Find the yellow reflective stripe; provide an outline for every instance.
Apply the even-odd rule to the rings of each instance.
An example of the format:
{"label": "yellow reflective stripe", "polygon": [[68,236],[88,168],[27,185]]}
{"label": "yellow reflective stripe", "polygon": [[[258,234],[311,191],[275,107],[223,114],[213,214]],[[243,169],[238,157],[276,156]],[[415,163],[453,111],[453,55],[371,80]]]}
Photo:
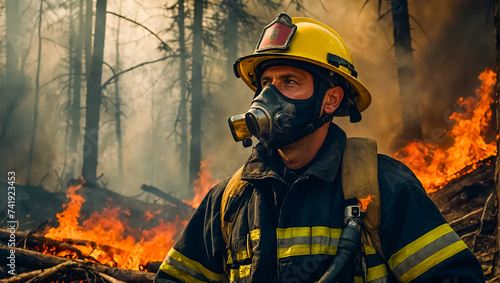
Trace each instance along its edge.
{"label": "yellow reflective stripe", "polygon": [[187,274],[183,271],[176,268],[168,264],[164,261],[161,265],[159,269],[167,274],[168,274],[174,277],[183,281],[184,282],[196,282],[203,283],[203,281],[198,280]]}
{"label": "yellow reflective stripe", "polygon": [[400,282],[409,282],[413,280],[420,275],[436,265],[463,250],[468,248],[464,242],[460,240],[460,241],[454,243],[448,246],[424,260],[413,268],[400,277]]}
{"label": "yellow reflective stripe", "polygon": [[376,251],[374,247],[372,246],[368,246],[370,245],[362,244],[364,245],[365,255],[372,255],[376,254]]}
{"label": "yellow reflective stripe", "polygon": [[354,279],[354,283],[364,283],[364,282],[363,278],[359,276],[355,276]]}
{"label": "yellow reflective stripe", "polygon": [[246,250],[242,250],[238,252],[236,256],[237,257],[237,261],[241,261],[245,259],[248,259],[249,257],[249,256]]}
{"label": "yellow reflective stripe", "polygon": [[[336,246],[342,230],[338,228],[332,228],[321,226],[316,226],[314,227],[302,227],[280,228],[276,229],[277,240],[289,240],[291,241],[281,244],[278,243],[278,249],[277,253],[278,258],[306,255],[321,254],[335,255],[337,250]],[[304,240],[308,238],[312,238],[306,242],[310,244],[304,244]],[[333,243],[331,239],[335,239]]]}
{"label": "yellow reflective stripe", "polygon": [[399,264],[419,250],[430,243],[442,236],[454,230],[447,224],[443,224],[427,233],[422,236],[404,247],[393,255],[388,261],[389,265],[392,269]]}
{"label": "yellow reflective stripe", "polygon": [[251,272],[251,264],[248,265],[240,266],[239,271],[240,269],[240,278],[249,277]]}
{"label": "yellow reflective stripe", "polygon": [[367,281],[370,281],[378,279],[388,275],[387,269],[386,268],[384,264],[382,264],[377,266],[369,268],[368,267],[367,277]]}
{"label": "yellow reflective stripe", "polygon": [[260,229],[257,229],[250,231],[250,238],[252,241],[257,240],[261,239],[260,238]]}
{"label": "yellow reflective stripe", "polygon": [[251,264],[247,265],[243,265],[241,266],[237,269],[231,269],[230,271],[230,275],[229,279],[232,281],[236,279],[240,279],[242,278],[249,277],[251,273]]}
{"label": "yellow reflective stripe", "polygon": [[194,271],[202,274],[207,278],[213,281],[223,281],[225,276],[225,274],[218,274],[211,271],[206,268],[201,264],[188,258],[172,248],[168,254],[171,258],[175,260]]}
{"label": "yellow reflective stripe", "polygon": [[342,229],[325,227],[321,226],[317,226],[315,227],[301,227],[281,228],[277,228],[276,231],[277,235],[277,239],[284,239],[296,237],[303,237],[322,236],[334,238],[339,238],[342,231]]}
{"label": "yellow reflective stripe", "polygon": [[233,264],[233,260],[232,258],[231,251],[229,250],[227,250],[228,257],[227,262],[228,266],[229,264]]}
{"label": "yellow reflective stripe", "polygon": [[283,258],[292,256],[311,255],[318,254],[322,254],[335,255],[337,251],[337,246],[332,246],[320,244],[315,245],[296,245],[286,248],[282,248],[278,249],[277,253],[278,258]]}

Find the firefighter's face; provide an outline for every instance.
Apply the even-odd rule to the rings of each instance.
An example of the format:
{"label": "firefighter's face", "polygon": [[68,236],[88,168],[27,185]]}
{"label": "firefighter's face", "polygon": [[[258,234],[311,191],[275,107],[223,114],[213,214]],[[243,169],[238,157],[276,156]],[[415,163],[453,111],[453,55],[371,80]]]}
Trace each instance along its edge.
{"label": "firefighter's face", "polygon": [[262,88],[270,84],[274,85],[283,95],[291,99],[300,100],[304,100],[310,98],[314,92],[314,81],[312,75],[301,69],[288,66],[274,66],[266,69],[261,78],[261,84]]}
{"label": "firefighter's face", "polygon": [[[282,94],[291,99],[300,100],[305,100],[311,97],[314,93],[314,80],[311,74],[299,68],[288,66],[274,66],[266,69],[261,78],[261,89],[270,84],[274,85]],[[336,87],[331,88],[326,92],[320,114],[326,113],[330,115],[337,109],[343,97],[343,91],[341,87],[336,86]]]}

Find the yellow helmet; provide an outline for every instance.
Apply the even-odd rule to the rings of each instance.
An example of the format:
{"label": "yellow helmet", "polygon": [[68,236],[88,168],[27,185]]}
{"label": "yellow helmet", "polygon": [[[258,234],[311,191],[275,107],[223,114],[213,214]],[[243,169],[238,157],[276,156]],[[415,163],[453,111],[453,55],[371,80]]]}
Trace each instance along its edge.
{"label": "yellow helmet", "polygon": [[234,70],[237,77],[241,77],[244,82],[254,91],[255,91],[260,83],[256,74],[256,70],[260,64],[268,60],[275,59],[287,59],[303,61],[325,68],[342,76],[352,87],[355,102],[360,112],[368,108],[371,102],[371,96],[368,90],[357,78],[357,73],[354,67],[350,51],[340,35],[331,28],[320,22],[309,18],[301,17],[290,18],[287,14],[281,13],[272,23],[265,27],[254,53],[237,59],[234,65]]}

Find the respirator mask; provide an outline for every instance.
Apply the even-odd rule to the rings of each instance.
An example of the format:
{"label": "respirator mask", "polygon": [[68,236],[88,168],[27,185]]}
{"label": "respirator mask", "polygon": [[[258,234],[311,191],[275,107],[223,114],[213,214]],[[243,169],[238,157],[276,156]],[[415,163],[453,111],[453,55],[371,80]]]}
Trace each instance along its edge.
{"label": "respirator mask", "polygon": [[318,77],[313,75],[314,81],[314,93],[310,98],[303,100],[290,99],[284,95],[272,84],[265,87],[257,93],[253,100],[250,108],[246,113],[233,116],[228,119],[230,129],[235,141],[243,141],[243,145],[246,147],[251,145],[251,136],[255,136],[266,148],[281,148],[297,141],[309,134],[313,132],[326,123],[332,121],[333,115],[323,115],[320,119],[319,115],[324,95],[329,86],[326,82],[320,81]]}

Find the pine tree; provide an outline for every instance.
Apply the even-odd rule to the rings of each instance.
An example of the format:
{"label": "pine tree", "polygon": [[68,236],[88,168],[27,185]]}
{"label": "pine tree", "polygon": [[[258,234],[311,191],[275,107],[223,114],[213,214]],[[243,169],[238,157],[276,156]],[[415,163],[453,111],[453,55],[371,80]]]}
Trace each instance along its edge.
{"label": "pine tree", "polygon": [[87,182],[96,183],[97,179],[96,172],[97,172],[98,156],[99,127],[101,99],[101,82],[103,59],[106,22],[106,12],[107,0],[97,0],[96,11],[96,16],[92,62],[89,79],[87,85],[86,108],[86,119],[83,152],[82,176]]}

